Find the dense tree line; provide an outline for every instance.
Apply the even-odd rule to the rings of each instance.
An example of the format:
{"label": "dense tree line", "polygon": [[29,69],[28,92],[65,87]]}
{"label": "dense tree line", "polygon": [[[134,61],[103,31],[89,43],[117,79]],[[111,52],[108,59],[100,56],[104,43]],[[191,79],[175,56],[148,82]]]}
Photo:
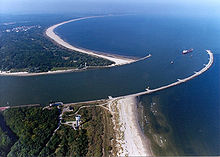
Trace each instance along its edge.
{"label": "dense tree line", "polygon": [[58,117],[59,113],[58,109],[55,108],[50,110],[47,109],[43,110],[42,107],[26,107],[22,108],[14,108],[6,110],[3,114],[5,119],[6,124],[10,127],[13,132],[19,137],[18,141],[11,147],[11,151],[9,152],[8,156],[37,156],[44,147],[52,135],[54,130],[56,129],[58,122]]}
{"label": "dense tree line", "polygon": [[[94,156],[103,156],[103,139],[102,137],[104,133],[104,131],[102,119],[103,119],[102,108],[98,107],[92,107],[90,108],[83,108],[79,113],[82,117],[82,126],[83,127],[78,130],[74,130],[71,126],[62,125],[55,135],[52,138],[48,145],[41,151],[40,156]],[[71,117],[67,116],[64,120],[70,121],[75,119],[75,116]],[[71,112],[67,115],[69,115],[73,113]]]}
{"label": "dense tree line", "polygon": [[17,137],[6,124],[3,116],[1,112],[0,113],[0,156],[2,157],[7,156],[8,152],[9,152],[12,145],[16,142],[18,138]]}
{"label": "dense tree line", "polygon": [[6,132],[4,132],[0,127],[0,156],[6,156],[7,154],[10,150],[10,148],[13,142],[12,141],[9,137]]}
{"label": "dense tree line", "polygon": [[[3,113],[5,123],[13,132],[17,137],[15,141],[8,137],[6,133],[0,129],[0,149],[1,153],[0,156],[7,156],[11,157],[18,156],[83,156],[108,156],[111,150],[111,140],[113,136],[113,132],[105,131],[113,129],[104,127],[111,127],[103,123],[106,123],[105,118],[110,118],[108,112],[99,107],[84,108],[80,110],[79,114],[82,116],[82,125],[79,130],[75,130],[70,126],[63,124],[61,126],[53,136],[54,131],[57,127],[58,123],[58,119],[60,112],[57,108],[48,109],[44,109],[41,107],[25,107],[21,108],[13,108],[5,110]],[[72,120],[70,115],[64,120],[70,121],[75,120],[75,116],[72,113]]]}
{"label": "dense tree line", "polygon": [[77,130],[75,130],[69,126],[66,126],[62,125],[61,127],[53,137],[46,147],[42,150],[39,156],[45,157],[46,156],[86,156],[86,155],[88,151],[88,137],[85,129]]}
{"label": "dense tree line", "polygon": [[103,123],[102,118],[103,120],[102,109],[103,108],[97,107],[93,107],[85,109],[84,109],[79,112],[80,115],[84,118],[86,122],[84,126],[87,130],[87,132],[89,139],[89,146],[88,156],[102,156],[103,150],[103,138],[100,138],[103,136],[104,132]]}
{"label": "dense tree line", "polygon": [[[112,132],[107,135],[104,129],[104,116],[107,116],[101,107],[92,107],[90,108],[84,108],[80,110],[79,114],[81,115],[82,121],[82,125],[79,130],[75,130],[70,126],[65,125],[63,124],[53,137],[52,137],[47,146],[43,149],[42,150],[40,154],[41,157],[48,156],[109,156],[111,150],[111,146]],[[70,115],[73,115],[73,112],[70,112],[67,117],[63,119],[66,121],[71,121],[75,119],[75,116],[72,116],[72,120]],[[107,140],[109,142],[108,143],[103,141]]]}
{"label": "dense tree line", "polygon": [[85,62],[87,66],[104,66],[112,64],[113,62],[100,58],[95,57],[80,53],[68,50],[55,44],[44,35],[44,30],[45,32],[46,27],[39,28],[34,28],[27,31],[19,32],[4,32],[0,28],[0,70],[5,71],[11,70],[12,71],[17,71],[40,72],[44,72],[55,69],[60,67],[65,68],[81,68],[85,67]]}

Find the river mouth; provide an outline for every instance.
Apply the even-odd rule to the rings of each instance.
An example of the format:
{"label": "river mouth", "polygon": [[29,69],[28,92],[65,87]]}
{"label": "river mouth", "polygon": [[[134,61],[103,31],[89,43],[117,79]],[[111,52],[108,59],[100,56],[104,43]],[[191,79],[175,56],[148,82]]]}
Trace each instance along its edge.
{"label": "river mouth", "polygon": [[[165,19],[173,23],[173,27],[178,25],[177,29],[172,29],[167,26],[161,25],[156,25],[163,19],[159,18],[155,18],[153,23],[150,26],[151,19],[145,17],[145,28],[142,23],[143,17],[138,16],[138,17],[133,16],[129,17],[125,16],[126,17],[116,17],[97,19],[94,21],[90,19],[79,23],[75,26],[71,23],[63,25],[61,30],[56,30],[61,37],[71,44],[75,42],[75,40],[70,40],[70,36],[83,38],[85,40],[76,40],[79,42],[83,42],[91,37],[90,33],[86,39],[85,32],[90,32],[95,33],[100,32],[104,33],[109,34],[105,29],[109,30],[121,30],[130,19],[140,22],[135,31],[133,25],[130,29],[131,31],[141,34],[144,28],[148,35],[146,41],[142,41],[135,39],[129,38],[132,33],[127,35],[128,40],[121,40],[123,41],[122,45],[130,45],[135,48],[138,48],[136,52],[129,50],[130,46],[128,46],[127,50],[123,48],[123,52],[133,52],[132,56],[140,57],[146,55],[146,50],[153,55],[150,58],[128,65],[104,69],[92,69],[87,71],[70,73],[26,77],[6,76],[0,76],[1,89],[0,90],[0,103],[2,106],[28,104],[41,104],[46,105],[51,101],[61,101],[65,103],[71,102],[75,102],[107,98],[111,96],[115,97],[132,94],[144,91],[148,86],[151,89],[157,88],[174,82],[178,79],[187,77],[195,73],[193,71],[198,71],[208,63],[208,56],[205,52],[204,44],[201,46],[195,43],[191,43],[190,38],[184,38],[180,35],[172,39],[168,40],[166,38],[168,33],[171,36],[178,33],[183,29],[181,25],[183,23],[176,22],[176,19]],[[194,49],[193,53],[184,55],[181,53],[183,48],[193,47]],[[129,41],[140,43],[146,43],[140,48],[145,51],[139,51],[140,47],[136,44],[129,44]],[[111,37],[106,39],[106,44],[110,39],[115,42],[119,39]],[[107,26],[102,26],[103,31],[97,30],[100,26],[100,22]],[[93,42],[96,41],[98,45],[102,45],[97,38],[97,42],[93,37]],[[116,21],[114,25],[108,25],[114,21]],[[85,27],[86,26],[91,23],[91,28]],[[108,52],[108,44],[104,52]],[[158,32],[159,28],[163,28],[163,31]],[[84,34],[77,35],[77,33],[81,33],[83,30]],[[120,45],[116,52],[120,52]],[[172,43],[175,39],[179,42]],[[148,29],[153,27],[155,31]],[[138,29],[142,26],[143,27],[141,31]],[[86,31],[82,28],[91,29]],[[126,38],[124,33],[122,38]],[[84,42],[89,46],[89,42]],[[191,26],[195,29],[192,22]],[[158,38],[159,34],[163,37]],[[181,22],[185,22],[184,18]],[[98,24],[97,20],[101,20]],[[172,60],[174,64],[170,64]],[[117,29],[113,28],[117,26]]]}
{"label": "river mouth", "polygon": [[[8,105],[32,104],[34,103],[47,104],[51,101],[61,101],[65,103],[83,101],[106,98],[109,96],[113,96],[114,97],[132,94],[144,91],[148,86],[151,89],[157,88],[177,81],[178,78],[183,78],[187,77],[202,68],[195,68],[183,74],[183,71],[187,71],[184,67],[180,70],[179,68],[172,68],[172,65],[168,62],[159,66],[154,62],[153,56],[151,58],[129,65],[118,67],[103,69],[87,70],[89,71],[60,74],[24,77],[6,76],[0,77],[0,81],[5,83],[1,87],[1,104]],[[166,71],[167,67],[171,67],[169,73],[172,77],[168,75]],[[157,73],[155,69],[156,67],[162,71],[161,73]],[[199,65],[203,68],[203,64],[207,64],[207,62],[201,62]],[[189,62],[192,62],[192,58],[188,57]],[[207,61],[208,55],[204,52]],[[149,67],[154,67],[154,70]],[[196,62],[196,56],[195,59]]]}

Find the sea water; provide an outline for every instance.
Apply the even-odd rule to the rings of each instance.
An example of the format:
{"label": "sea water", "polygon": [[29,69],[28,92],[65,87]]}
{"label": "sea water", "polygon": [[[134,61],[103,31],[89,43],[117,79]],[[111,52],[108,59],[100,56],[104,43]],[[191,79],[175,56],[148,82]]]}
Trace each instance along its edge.
{"label": "sea water", "polygon": [[[144,91],[146,87],[155,88],[172,83],[179,79],[189,76],[204,67],[204,64],[208,63],[208,56],[204,49],[211,49],[214,54],[214,65],[206,72],[198,77],[183,84],[149,95],[143,96],[140,100],[145,108],[148,108],[154,100],[157,100],[156,105],[173,132],[167,140],[171,140],[177,154],[186,155],[219,155],[219,143],[220,139],[219,134],[220,131],[219,124],[220,111],[219,106],[220,84],[219,77],[220,73],[219,58],[220,48],[219,44],[220,40],[220,23],[219,18],[207,18],[201,17],[197,18],[181,17],[158,17],[142,15],[130,16],[114,16],[102,18],[98,18],[79,21],[63,25],[55,30],[58,35],[71,44],[88,49],[102,52],[134,57],[142,57],[152,53],[151,58],[132,64],[123,66],[104,69],[97,69],[80,72],[25,77],[7,76],[0,76],[0,106],[27,104],[34,103],[40,103],[45,105],[52,101],[74,102],[106,98],[110,95],[114,97]],[[182,55],[182,49],[194,48],[193,52],[186,55]]]}
{"label": "sea water", "polygon": [[[132,64],[113,68],[90,70],[81,72],[36,76],[27,77],[1,76],[0,81],[1,86],[0,91],[0,105],[13,105],[35,103],[47,104],[51,101],[73,102],[106,98],[110,95],[114,97],[124,95],[131,94],[143,91],[149,86],[151,89],[172,83],[180,79],[191,75],[204,67],[203,63],[208,63],[208,56],[204,49],[211,49],[214,53],[218,52],[219,32],[218,21],[211,19],[199,19],[195,20],[186,18],[166,17],[151,17],[140,15],[135,16],[116,16],[84,20],[70,23],[60,26],[55,30],[58,35],[71,44],[93,50],[117,54],[126,56],[141,57],[152,54],[151,58]],[[182,49],[195,48],[193,52],[186,55],[182,55]],[[173,60],[174,64],[170,64]]]}

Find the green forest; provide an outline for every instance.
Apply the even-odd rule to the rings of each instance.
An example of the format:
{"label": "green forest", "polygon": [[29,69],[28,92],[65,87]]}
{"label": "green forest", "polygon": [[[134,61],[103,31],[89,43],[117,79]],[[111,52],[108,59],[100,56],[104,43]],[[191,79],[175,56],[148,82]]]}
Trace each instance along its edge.
{"label": "green forest", "polygon": [[7,135],[8,134],[1,129],[3,128],[0,128],[0,156],[6,156],[7,154],[10,150],[10,148],[13,144],[13,142],[11,138]]}
{"label": "green forest", "polygon": [[[0,134],[1,138],[0,143],[1,143],[0,152],[3,152],[2,156],[6,156],[6,154],[8,154],[7,156],[37,156],[49,139],[56,128],[58,123],[58,117],[59,113],[58,109],[54,108],[55,109],[47,110],[48,109],[43,110],[42,107],[23,107],[21,108],[12,108],[5,111],[1,114],[4,116],[4,120],[6,124],[17,137],[18,137],[15,142],[15,140],[11,138],[11,139],[5,134],[8,132],[1,132]],[[11,146],[12,146],[11,148],[7,148]],[[14,141],[13,146],[12,144]]]}
{"label": "green forest", "polygon": [[[58,127],[59,119],[59,115],[63,110],[55,107],[48,108],[38,107],[27,107],[11,108],[4,111],[0,113],[0,123],[1,121],[0,130],[0,156],[6,156],[10,157],[21,156],[26,156],[30,157],[39,156],[43,157],[48,156],[109,156],[112,149],[112,140],[114,135],[113,130],[110,113],[104,109],[98,107],[92,106],[89,108],[83,108],[79,113],[82,117],[82,125],[79,130],[75,130],[70,126],[62,124],[58,130],[54,134],[54,130]],[[63,120],[75,120],[74,112],[71,112],[65,116],[67,117]],[[3,130],[3,122],[10,130]],[[74,116],[67,116],[72,114]]]}
{"label": "green forest", "polygon": [[[48,144],[40,153],[40,157],[49,156],[90,156],[109,156],[112,149],[111,142],[113,135],[113,129],[110,118],[110,114],[106,111],[99,107],[92,106],[88,108],[83,108],[79,113],[82,117],[82,125],[79,130],[75,130],[70,126],[63,124],[56,133],[51,139]],[[65,116],[64,121],[70,121],[75,119],[74,112],[80,106],[74,105],[76,109],[72,112],[68,112]]]}
{"label": "green forest", "polygon": [[[47,27],[47,26],[38,27],[30,29],[26,31],[12,32],[6,32],[7,28],[13,28],[8,26],[9,27],[3,26],[5,27],[0,28],[0,70],[3,71],[18,72],[16,71],[37,72],[46,72],[51,70],[64,69],[76,69],[76,68],[80,69],[85,67],[85,62],[87,66],[104,66],[112,64],[113,62],[104,59],[91,56],[81,53],[69,50],[63,47],[59,46],[51,41],[44,33]],[[19,25],[12,26],[15,27]]]}

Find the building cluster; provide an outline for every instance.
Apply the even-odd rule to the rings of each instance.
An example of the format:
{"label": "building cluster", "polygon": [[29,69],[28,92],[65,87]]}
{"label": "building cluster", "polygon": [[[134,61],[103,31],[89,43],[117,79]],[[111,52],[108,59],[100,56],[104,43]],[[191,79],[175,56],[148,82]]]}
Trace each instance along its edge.
{"label": "building cluster", "polygon": [[9,33],[10,32],[25,32],[33,28],[41,28],[41,26],[39,25],[35,25],[33,26],[21,26],[10,29],[7,29],[4,31]]}

